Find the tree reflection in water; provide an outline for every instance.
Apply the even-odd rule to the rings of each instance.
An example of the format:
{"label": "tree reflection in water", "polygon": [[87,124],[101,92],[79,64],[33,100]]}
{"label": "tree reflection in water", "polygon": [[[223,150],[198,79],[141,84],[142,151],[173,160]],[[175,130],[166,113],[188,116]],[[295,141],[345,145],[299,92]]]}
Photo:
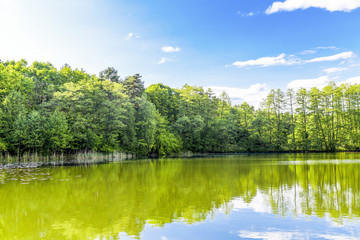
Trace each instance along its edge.
{"label": "tree reflection in water", "polygon": [[321,217],[328,216],[340,224],[345,219],[360,217],[360,167],[359,154],[339,153],[337,154],[318,154],[242,155],[213,158],[189,159],[174,159],[129,161],[120,163],[85,167],[68,167],[45,169],[16,169],[0,170],[0,225],[0,239],[7,239],[51,239],[68,238],[75,239],[98,238],[110,238],[117,239],[120,232],[138,239],[147,223],[153,226],[163,226],[167,223],[178,221],[190,224],[203,221],[212,217],[219,207],[229,213],[234,209],[234,202],[240,200],[249,205],[256,198],[261,197],[261,203],[276,215],[295,217],[302,214]]}

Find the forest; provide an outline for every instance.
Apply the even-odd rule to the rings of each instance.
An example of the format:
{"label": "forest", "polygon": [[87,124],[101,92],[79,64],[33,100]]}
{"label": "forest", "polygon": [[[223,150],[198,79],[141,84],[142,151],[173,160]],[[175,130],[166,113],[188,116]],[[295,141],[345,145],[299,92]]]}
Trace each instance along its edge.
{"label": "forest", "polygon": [[229,96],[224,92],[217,97],[212,90],[197,86],[184,85],[181,89],[172,88],[160,83],[145,87],[140,74],[122,78],[114,68],[110,67],[96,75],[91,75],[80,69],[74,69],[66,64],[58,71],[51,63],[34,62],[30,66],[25,60],[0,62],[0,154],[20,155],[24,153],[37,153],[45,155],[57,153],[73,153],[78,151],[111,152],[122,152],[145,156],[150,154],[157,155],[167,155],[177,153],[292,152],[329,151],[355,151],[360,149],[360,84],[343,84],[339,86],[332,82],[322,89],[315,88],[283,91],[279,89],[270,91],[266,98],[262,100],[260,108],[256,109],[245,102],[240,105],[232,105]]}

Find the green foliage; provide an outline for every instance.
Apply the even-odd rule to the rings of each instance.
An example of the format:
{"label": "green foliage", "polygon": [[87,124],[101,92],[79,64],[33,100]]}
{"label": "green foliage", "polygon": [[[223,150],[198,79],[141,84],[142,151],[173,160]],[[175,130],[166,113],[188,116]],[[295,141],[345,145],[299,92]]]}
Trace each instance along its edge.
{"label": "green foliage", "polygon": [[15,91],[25,96],[29,96],[33,93],[34,87],[34,81],[27,74],[28,70],[26,67],[27,63],[23,60],[17,63],[13,62],[0,63],[0,101],[3,101],[4,99],[10,92]]}
{"label": "green foliage", "polygon": [[167,86],[160,83],[158,84],[154,84],[148,87],[145,92],[146,92],[148,100],[152,102],[154,104],[161,115],[171,122],[175,122],[177,119],[179,114],[180,100],[180,96],[177,90],[173,89],[168,86]]}
{"label": "green foliage", "polygon": [[180,137],[171,132],[169,128],[169,124],[167,120],[159,114],[157,114],[157,126],[155,136],[155,141],[153,149],[153,153],[155,153],[161,155],[168,155],[168,154],[180,152],[182,148],[182,143]]}
{"label": "green foliage", "polygon": [[135,75],[128,77],[124,80],[124,86],[126,94],[130,97],[130,99],[140,98],[143,94],[145,90],[144,83],[141,79],[143,77],[139,75],[141,74],[135,74]]}
{"label": "green foliage", "polygon": [[183,149],[186,151],[198,152],[202,152],[203,145],[202,144],[202,138],[201,138],[204,128],[204,121],[202,117],[198,115],[194,116],[190,116],[192,117],[184,116],[178,119],[174,125],[174,128],[177,134],[181,136],[183,144]]}
{"label": "green foliage", "polygon": [[154,146],[155,142],[155,137],[157,125],[156,113],[157,114],[155,106],[151,102],[147,101],[145,97],[139,99],[138,106],[138,110],[135,114],[136,118],[136,129],[138,146],[136,151],[138,154],[145,155],[151,152],[151,150]]}
{"label": "green foliage", "polygon": [[99,73],[99,78],[102,80],[107,80],[120,83],[120,75],[119,77],[118,72],[115,68],[111,67],[108,67],[108,68],[104,70]]}
{"label": "green foliage", "polygon": [[25,60],[18,61],[0,62],[0,152],[7,152],[11,154],[32,153],[50,154],[54,152],[93,151],[109,152],[120,151],[142,155],[154,154],[165,155],[180,152],[204,153],[209,152],[254,152],[360,150],[360,85],[344,84],[340,86],[332,83],[322,89],[301,89],[296,92],[290,89],[285,93],[279,89],[270,91],[268,95],[263,101],[259,110],[245,103],[233,106],[228,95],[224,92],[217,97],[211,90],[196,86],[185,85],[180,90],[158,83],[145,88],[139,73],[121,80],[116,69],[108,67],[97,76],[87,74],[84,70],[73,69],[67,64],[58,71],[51,63],[34,62],[30,67]]}
{"label": "green foliage", "polygon": [[48,117],[46,122],[44,124],[44,132],[43,136],[45,144],[44,149],[45,147],[47,152],[55,151],[58,152],[67,149],[69,146],[69,141],[70,143],[72,137],[70,134],[68,125],[65,114],[63,112],[55,111]]}

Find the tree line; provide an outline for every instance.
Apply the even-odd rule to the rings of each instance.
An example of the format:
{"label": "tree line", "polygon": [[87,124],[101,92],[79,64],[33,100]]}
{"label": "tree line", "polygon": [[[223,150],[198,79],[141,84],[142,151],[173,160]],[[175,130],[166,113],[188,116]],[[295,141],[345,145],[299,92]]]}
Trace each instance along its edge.
{"label": "tree line", "polygon": [[110,152],[119,151],[141,155],[155,154],[162,155],[181,152],[206,153],[308,151],[360,150],[360,85],[343,84],[339,87],[333,82],[322,89],[314,88],[308,90],[303,88],[296,91],[289,89],[285,92],[279,89],[270,91],[266,98],[262,101],[260,108],[256,109],[245,102],[239,105],[232,105],[229,97],[224,91],[218,98],[212,90],[197,86],[184,85],[181,89],[172,88],[160,83],[145,87],[140,74],[122,78],[114,68],[107,68],[97,76],[88,74],[84,70],[74,69],[66,64],[58,71],[51,63],[34,62],[30,66],[25,60],[0,62],[0,153],[18,155],[26,152],[46,154],[64,152],[89,151]]}

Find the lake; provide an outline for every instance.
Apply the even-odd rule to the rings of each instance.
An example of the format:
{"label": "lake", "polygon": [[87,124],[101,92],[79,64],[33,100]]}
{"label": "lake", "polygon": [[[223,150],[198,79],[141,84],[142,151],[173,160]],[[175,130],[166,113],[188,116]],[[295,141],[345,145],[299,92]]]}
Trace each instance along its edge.
{"label": "lake", "polygon": [[201,158],[184,158],[128,161],[98,165],[31,169],[0,169],[0,239],[155,239],[162,240],[187,239],[360,239],[360,153],[337,153],[335,154],[261,154],[220,156]]}

